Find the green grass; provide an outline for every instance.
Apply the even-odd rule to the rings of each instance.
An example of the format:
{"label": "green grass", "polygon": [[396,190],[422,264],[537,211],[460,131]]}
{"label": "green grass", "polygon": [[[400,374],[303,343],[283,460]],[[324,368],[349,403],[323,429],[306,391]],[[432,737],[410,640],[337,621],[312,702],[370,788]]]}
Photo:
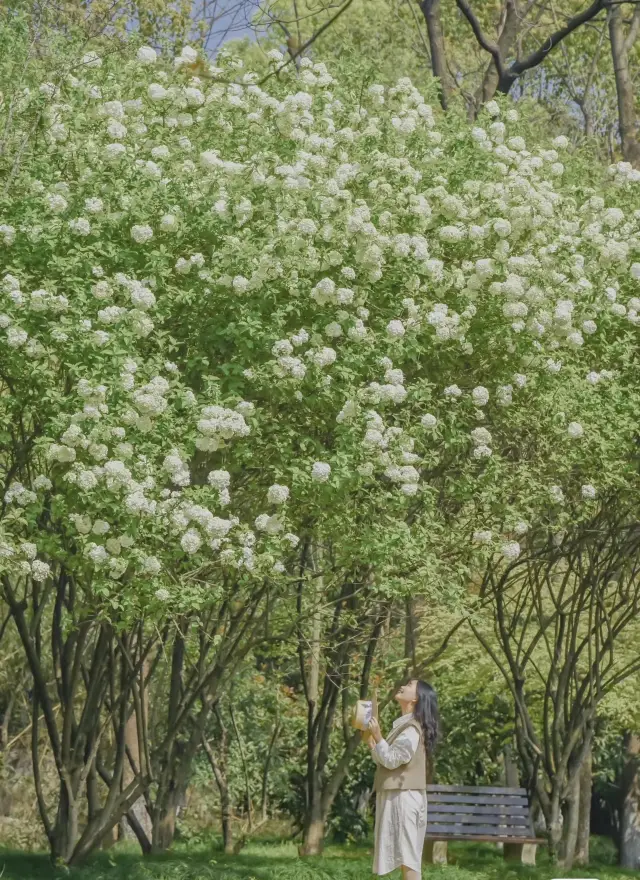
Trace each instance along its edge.
{"label": "green grass", "polygon": [[[46,855],[5,852],[0,852],[0,868],[3,880],[52,880],[65,877],[69,880],[364,880],[371,877],[371,847],[349,846],[328,848],[323,857],[302,861],[297,859],[295,845],[278,843],[256,843],[247,847],[239,856],[225,857],[212,848],[191,846],[187,849],[182,847],[163,857],[143,859],[131,850],[117,848],[98,855],[85,867],[71,871],[52,868]],[[593,840],[594,864],[566,873],[550,866],[544,852],[539,853],[538,865],[536,869],[505,865],[496,847],[459,845],[450,847],[450,864],[446,867],[424,867],[424,880],[546,880],[569,877],[599,880],[620,880],[631,877],[640,878],[640,872],[625,872],[615,866],[613,849],[607,841]],[[390,880],[399,880],[399,874],[389,875]]]}

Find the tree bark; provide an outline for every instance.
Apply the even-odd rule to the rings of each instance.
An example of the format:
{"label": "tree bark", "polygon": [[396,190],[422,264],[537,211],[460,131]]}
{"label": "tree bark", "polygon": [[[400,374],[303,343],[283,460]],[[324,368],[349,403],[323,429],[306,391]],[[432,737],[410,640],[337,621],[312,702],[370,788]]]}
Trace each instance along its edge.
{"label": "tree bark", "polygon": [[579,815],[576,847],[574,864],[582,866],[589,864],[589,850],[591,815],[592,789],[592,752],[590,748],[581,766],[580,777]]}
{"label": "tree bark", "polygon": [[276,714],[274,728],[269,744],[264,764],[263,771],[261,800],[262,802],[262,822],[265,823],[268,819],[268,791],[269,775],[277,741],[281,727],[278,707],[276,707]]}
{"label": "tree bark", "polygon": [[640,735],[636,733],[629,733],[626,738],[626,762],[623,777],[623,798],[621,814],[621,820],[620,863],[623,868],[634,870],[640,870]]}
{"label": "tree bark", "polygon": [[421,0],[420,7],[426,22],[431,54],[432,71],[439,83],[439,92],[441,107],[446,111],[449,105],[453,89],[447,66],[445,42],[440,10],[440,0]]}
{"label": "tree bark", "polygon": [[321,788],[318,780],[314,790],[314,797],[307,814],[305,825],[303,829],[303,841],[298,853],[303,857],[318,855],[322,854],[324,842],[325,828],[325,818],[323,815],[321,799]]}
{"label": "tree bark", "polygon": [[234,850],[232,825],[231,820],[231,804],[227,776],[227,745],[228,737],[226,727],[221,724],[220,754],[220,760],[217,759],[214,751],[207,739],[203,736],[203,746],[219,790],[221,815],[221,826],[223,842],[223,849],[225,854],[233,854]]}
{"label": "tree bark", "polygon": [[520,785],[518,765],[515,759],[512,746],[509,742],[504,748],[503,753],[504,757],[505,779],[505,783],[507,787],[519,787]]}
{"label": "tree bark", "polygon": [[563,830],[560,861],[564,870],[571,870],[574,863],[579,825],[580,803],[580,775],[577,775],[573,781],[571,793],[565,804],[563,812]]}
{"label": "tree bark", "polygon": [[[503,61],[507,58],[517,38],[519,21],[516,0],[506,0],[502,12],[497,45],[500,55]],[[476,95],[476,104],[475,111],[494,97],[498,89],[500,74],[493,59],[489,64],[485,72],[481,86]]]}
{"label": "tree bark", "polygon": [[635,167],[640,167],[640,144],[638,140],[638,123],[635,110],[635,97],[629,61],[629,51],[631,47],[625,36],[622,6],[617,4],[610,7],[608,11],[608,24],[617,95],[619,130],[623,156],[624,160],[631,163]]}
{"label": "tree bark", "polygon": [[[137,715],[133,710],[127,720],[125,728],[125,742],[127,753],[127,759],[124,766],[123,775],[123,788],[130,784],[142,767],[141,758]],[[130,811],[138,822],[139,827],[138,831],[143,831],[150,844],[152,833],[152,822],[146,804],[145,797],[141,796],[133,805]],[[124,830],[125,838],[132,839],[139,839],[128,820],[124,824]],[[144,711],[148,718],[148,691],[146,687],[141,697],[144,704]],[[148,669],[148,662],[143,665],[143,672],[142,681],[146,680]]]}

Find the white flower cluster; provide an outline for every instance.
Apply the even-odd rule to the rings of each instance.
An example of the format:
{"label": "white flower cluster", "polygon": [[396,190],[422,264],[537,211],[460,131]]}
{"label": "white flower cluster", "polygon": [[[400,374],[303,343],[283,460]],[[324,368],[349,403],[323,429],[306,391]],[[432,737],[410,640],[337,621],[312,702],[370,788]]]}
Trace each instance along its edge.
{"label": "white flower cluster", "polygon": [[240,412],[216,405],[212,405],[203,408],[200,418],[197,423],[197,429],[201,436],[197,438],[196,443],[197,448],[203,451],[212,452],[224,446],[226,441],[236,438],[249,436],[251,430],[244,417]]}

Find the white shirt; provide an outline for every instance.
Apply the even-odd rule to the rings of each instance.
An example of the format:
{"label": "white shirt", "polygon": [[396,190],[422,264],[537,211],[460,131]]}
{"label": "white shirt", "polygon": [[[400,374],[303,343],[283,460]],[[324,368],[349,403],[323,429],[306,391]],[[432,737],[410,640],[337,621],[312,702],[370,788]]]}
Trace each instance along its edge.
{"label": "white shirt", "polygon": [[[378,743],[372,753],[375,762],[385,768],[391,770],[395,769],[409,762],[413,757],[420,742],[420,735],[412,724],[406,728],[395,740],[391,745],[384,738]],[[413,714],[409,713],[397,719],[393,724],[392,729],[395,730],[413,720]]]}

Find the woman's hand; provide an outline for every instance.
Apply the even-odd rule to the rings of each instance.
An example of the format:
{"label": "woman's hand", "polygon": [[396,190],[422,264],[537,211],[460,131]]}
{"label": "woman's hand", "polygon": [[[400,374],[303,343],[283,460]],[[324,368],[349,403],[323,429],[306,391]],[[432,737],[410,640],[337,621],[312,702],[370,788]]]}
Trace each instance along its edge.
{"label": "woman's hand", "polygon": [[372,718],[368,724],[368,728],[376,743],[377,744],[383,739],[379,724],[376,718]]}

